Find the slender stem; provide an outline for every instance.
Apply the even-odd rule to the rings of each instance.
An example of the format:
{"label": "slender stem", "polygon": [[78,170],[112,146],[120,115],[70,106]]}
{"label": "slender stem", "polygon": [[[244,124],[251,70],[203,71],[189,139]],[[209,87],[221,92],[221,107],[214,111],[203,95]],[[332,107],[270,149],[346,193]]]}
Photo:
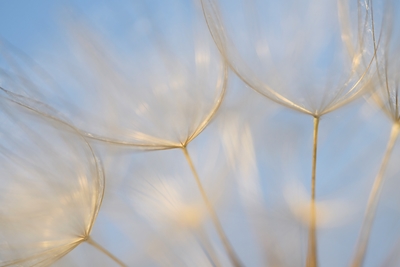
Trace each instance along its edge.
{"label": "slender stem", "polygon": [[357,267],[362,266],[367,248],[376,210],[379,198],[384,180],[384,176],[392,151],[397,139],[399,132],[400,127],[399,123],[395,123],[392,128],[389,140],[387,146],[379,171],[374,181],[369,197],[366,210],[364,220],[361,229],[355,254],[352,263],[351,267]]}
{"label": "slender stem", "polygon": [[242,265],[236,254],[233,249],[225,233],[217,215],[212,204],[209,199],[201,182],[198,174],[193,163],[185,145],[182,149],[186,159],[190,167],[204,202],[207,208],[213,223],[225,249],[232,263],[236,267],[241,267]]}
{"label": "slender stem", "polygon": [[99,244],[92,239],[93,238],[88,237],[86,241],[88,243],[106,255],[114,261],[120,266],[123,267],[127,267],[127,265],[126,265],[111,253]]}
{"label": "slender stem", "polygon": [[310,216],[309,229],[308,246],[308,250],[306,262],[306,267],[318,267],[317,252],[317,244],[316,223],[317,225],[316,218],[315,195],[316,187],[316,174],[317,152],[318,136],[319,120],[320,120],[318,116],[315,116],[314,119],[313,142],[312,166],[311,187],[311,197]]}
{"label": "slender stem", "polygon": [[222,267],[222,266],[214,249],[207,235],[203,229],[201,228],[203,227],[199,227],[199,228],[197,231],[196,235],[199,240],[198,240],[204,251],[204,252],[209,259],[211,263],[214,267]]}

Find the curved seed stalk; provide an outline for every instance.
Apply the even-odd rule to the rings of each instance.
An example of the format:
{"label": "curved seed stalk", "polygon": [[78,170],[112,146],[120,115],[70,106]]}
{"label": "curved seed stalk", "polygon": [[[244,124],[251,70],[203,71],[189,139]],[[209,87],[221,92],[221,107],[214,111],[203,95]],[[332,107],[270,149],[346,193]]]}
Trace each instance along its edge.
{"label": "curved seed stalk", "polygon": [[225,233],[213,206],[209,199],[201,182],[198,174],[185,145],[182,150],[188,163],[190,167],[201,195],[211,217],[212,221],[227,253],[232,263],[236,267],[241,267],[243,266],[238,257],[234,251]]}
{"label": "curved seed stalk", "polygon": [[383,159],[378,173],[374,181],[369,197],[366,210],[364,219],[356,248],[356,251],[351,264],[352,267],[358,267],[362,266],[365,256],[368,245],[370,235],[373,224],[374,218],[376,211],[379,198],[384,180],[384,176],[391,154],[399,134],[400,127],[400,123],[393,124],[389,140],[387,146],[385,154]]}

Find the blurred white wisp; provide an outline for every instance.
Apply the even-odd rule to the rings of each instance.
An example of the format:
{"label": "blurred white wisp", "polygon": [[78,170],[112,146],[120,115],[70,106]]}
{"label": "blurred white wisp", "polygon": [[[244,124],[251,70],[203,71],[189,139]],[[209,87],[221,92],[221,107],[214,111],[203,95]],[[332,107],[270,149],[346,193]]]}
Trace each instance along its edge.
{"label": "blurred white wisp", "polygon": [[192,188],[192,179],[178,179],[181,177],[170,177],[160,174],[147,174],[145,178],[133,180],[134,184],[129,190],[133,190],[130,193],[131,204],[135,207],[137,212],[148,219],[156,227],[164,226],[163,224],[167,223],[180,229],[188,229],[197,228],[202,222],[206,216],[203,203],[197,192],[193,195],[193,191],[197,188]]}
{"label": "blurred white wisp", "polygon": [[[215,243],[215,233],[210,230],[210,216],[209,211],[199,191],[190,169],[186,165],[181,154],[177,154],[181,160],[180,164],[176,163],[179,159],[161,161],[157,158],[156,162],[150,161],[140,168],[134,171],[136,179],[127,179],[123,185],[124,198],[134,211],[153,232],[146,240],[133,261],[139,265],[150,259],[164,267],[163,261],[166,257],[180,266],[188,266],[181,262],[196,266],[222,266],[229,264],[219,243]],[[207,162],[200,164],[202,183],[208,194],[208,198],[213,207],[217,210],[226,200],[230,188],[225,166],[220,164],[220,159],[216,158],[214,154],[220,154],[214,149],[209,149]],[[171,171],[170,167],[176,165],[177,169]],[[196,156],[202,154],[194,152]]]}
{"label": "blurred white wisp", "polygon": [[214,116],[220,105],[225,94],[227,75],[227,68],[212,39],[204,20],[200,5],[196,2],[177,1],[173,3],[162,1],[140,1],[123,10],[112,7],[105,9],[111,23],[107,24],[87,19],[75,13],[64,17],[65,42],[58,47],[49,48],[56,57],[50,59],[41,67],[4,45],[3,53],[9,68],[3,68],[2,75],[8,80],[3,86],[13,92],[34,98],[53,107],[64,115],[87,136],[104,142],[150,149],[165,149],[185,146],[203,130]]}
{"label": "blurred white wisp", "polygon": [[104,178],[100,163],[87,142],[74,128],[59,121],[43,116],[24,107],[17,100],[7,97],[3,92],[0,96],[0,160],[1,177],[0,186],[0,266],[47,266],[53,263],[83,242],[88,240],[102,201],[104,186]]}
{"label": "blurred white wisp", "polygon": [[[347,223],[355,217],[353,215],[356,210],[349,201],[342,199],[332,199],[330,200],[321,200],[315,202],[317,218],[316,219],[318,228],[331,227],[337,227]],[[311,209],[310,195],[306,188],[299,181],[293,180],[285,185],[283,194],[291,211],[296,219],[305,226],[309,225]]]}
{"label": "blurred white wisp", "polygon": [[[235,173],[237,189],[247,217],[253,237],[256,242],[257,251],[261,261],[258,265],[277,266],[297,266],[299,261],[302,257],[297,222],[290,213],[279,200],[269,195],[269,191],[273,190],[276,182],[271,175],[261,179],[259,172],[265,171],[257,161],[257,157],[252,129],[248,121],[239,113],[232,112],[225,114],[220,128],[225,152],[230,166]],[[291,257],[284,257],[290,253]]]}
{"label": "blurred white wisp", "polygon": [[262,250],[266,255],[266,261],[272,264],[278,260],[271,246],[273,242],[269,233],[270,230],[265,218],[266,213],[263,196],[262,187],[259,177],[252,135],[249,125],[242,121],[241,117],[233,112],[224,114],[220,129],[223,146],[228,162],[235,174],[238,192],[242,202],[246,210],[248,218],[252,226],[253,234],[258,242],[262,246]]}

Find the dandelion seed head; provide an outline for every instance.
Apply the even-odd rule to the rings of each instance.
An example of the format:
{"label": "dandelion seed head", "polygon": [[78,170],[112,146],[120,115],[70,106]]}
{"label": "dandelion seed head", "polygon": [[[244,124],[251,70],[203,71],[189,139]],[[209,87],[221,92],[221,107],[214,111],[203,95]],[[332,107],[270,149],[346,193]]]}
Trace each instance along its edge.
{"label": "dandelion seed head", "polygon": [[204,206],[201,202],[199,198],[194,198],[190,196],[184,182],[182,180],[171,177],[167,178],[146,177],[146,181],[144,181],[135,186],[134,191],[127,192],[132,204],[143,217],[149,219],[151,223],[160,224],[177,224],[187,228],[198,227],[202,222],[207,214]]}
{"label": "dandelion seed head", "polygon": [[93,160],[94,155],[88,144],[79,133],[73,131],[72,127],[61,122],[41,115],[18,104],[17,100],[0,95],[0,118],[7,122],[0,126],[4,138],[0,146],[0,168],[2,172],[2,178],[0,188],[0,218],[0,234],[7,244],[7,248],[0,247],[0,265],[13,265],[32,266],[36,264],[49,265],[67,253],[82,242],[81,237],[89,233],[96,217],[102,196],[102,190],[100,185],[102,181],[98,168]]}
{"label": "dandelion seed head", "polygon": [[[18,70],[13,74],[15,86],[11,86],[15,93],[19,87],[27,96],[37,99],[58,111],[77,127],[87,136],[104,142],[148,149],[162,149],[179,147],[183,143],[190,142],[208,125],[218,109],[225,94],[227,75],[227,67],[214,44],[205,22],[201,9],[194,4],[181,4],[186,7],[180,13],[170,9],[169,4],[161,1],[153,7],[162,13],[171,12],[170,19],[155,18],[145,12],[139,16],[133,14],[125,21],[140,37],[134,37],[131,32],[107,26],[101,20],[90,23],[84,18],[76,14],[72,17],[64,16],[63,27],[59,29],[64,38],[63,42],[51,48],[59,58],[49,60],[43,67],[47,75],[41,75],[31,64],[32,76],[25,78],[28,82],[20,81]],[[188,10],[192,14],[188,23],[181,23],[187,19]],[[147,9],[147,3],[137,3],[140,8]],[[51,81],[42,76],[52,76]]]}
{"label": "dandelion seed head", "polygon": [[362,79],[368,76],[373,56],[372,34],[367,33],[364,29],[368,23],[369,16],[365,9],[359,9],[363,14],[358,17],[352,15],[357,14],[357,5],[350,4],[346,5],[332,1],[325,1],[321,2],[307,1],[300,4],[295,1],[285,1],[278,3],[271,1],[262,2],[226,1],[218,1],[202,0],[208,23],[217,45],[223,53],[236,74],[251,88],[257,91],[264,96],[285,106],[310,115],[320,115],[331,111],[347,103],[360,96],[366,90]]}

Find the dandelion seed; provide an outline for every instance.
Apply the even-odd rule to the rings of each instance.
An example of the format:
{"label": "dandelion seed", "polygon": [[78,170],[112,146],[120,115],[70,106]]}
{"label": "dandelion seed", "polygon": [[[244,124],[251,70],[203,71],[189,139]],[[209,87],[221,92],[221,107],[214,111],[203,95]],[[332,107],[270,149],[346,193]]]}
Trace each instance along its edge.
{"label": "dandelion seed", "polygon": [[[207,21],[215,42],[237,75],[251,88],[263,95],[278,103],[303,113],[315,116],[321,116],[338,108],[360,96],[366,88],[361,81],[366,76],[374,58],[372,39],[371,35],[364,32],[370,26],[368,18],[369,12],[356,6],[348,6],[340,1],[332,1],[316,3],[312,1],[298,3],[294,1],[284,1],[280,4],[247,2],[245,4],[240,1],[228,4],[224,1],[202,0],[203,7]],[[358,20],[354,21],[351,17],[358,7],[360,12]],[[360,28],[361,32],[355,31],[356,26]],[[239,19],[232,21],[232,15]],[[246,37],[238,37],[238,32]]]}
{"label": "dandelion seed", "polygon": [[[68,25],[65,30],[68,47],[60,50],[63,57],[58,65],[55,59],[39,72],[39,66],[3,41],[3,54],[11,66],[15,63],[18,67],[3,70],[1,76],[7,81],[2,84],[12,92],[29,97],[47,104],[61,113],[87,136],[101,141],[147,149],[163,149],[176,148],[189,143],[208,125],[221,104],[227,85],[227,67],[214,44],[202,16],[201,9],[192,4],[187,8],[185,4],[185,9],[174,13],[174,19],[163,20],[158,18],[138,18],[138,24],[150,24],[145,32],[132,28],[135,32],[123,35],[110,34],[114,29],[97,29],[79,18],[70,19],[64,24]],[[166,10],[170,4],[159,3],[156,10]],[[140,39],[133,40],[129,37],[133,34],[141,35]],[[141,9],[146,8],[146,4],[142,4]],[[190,21],[186,18],[190,11]]]}
{"label": "dandelion seed", "polygon": [[3,91],[0,97],[0,109],[1,131],[3,135],[0,145],[0,167],[2,171],[2,179],[0,189],[0,234],[3,238],[0,242],[0,262],[2,266],[48,266],[67,254],[82,242],[92,242],[90,234],[100,208],[104,191],[104,178],[100,163],[96,157],[91,147],[83,137],[72,127],[61,121],[44,116],[23,106],[15,99],[7,97]]}
{"label": "dandelion seed", "polygon": [[398,74],[400,70],[400,65],[398,59],[400,49],[399,42],[400,40],[397,26],[399,21],[396,16],[400,6],[393,1],[383,1],[378,3],[374,3],[368,0],[369,8],[372,13],[371,21],[377,67],[374,79],[370,81],[370,86],[374,89],[371,97],[392,121],[392,128],[386,150],[378,173],[374,181],[369,197],[364,218],[356,248],[355,254],[352,260],[352,267],[362,266],[368,246],[369,240],[380,195],[385,179],[385,172],[398,137],[400,128],[400,122],[399,103],[398,99],[400,84],[400,79]]}

